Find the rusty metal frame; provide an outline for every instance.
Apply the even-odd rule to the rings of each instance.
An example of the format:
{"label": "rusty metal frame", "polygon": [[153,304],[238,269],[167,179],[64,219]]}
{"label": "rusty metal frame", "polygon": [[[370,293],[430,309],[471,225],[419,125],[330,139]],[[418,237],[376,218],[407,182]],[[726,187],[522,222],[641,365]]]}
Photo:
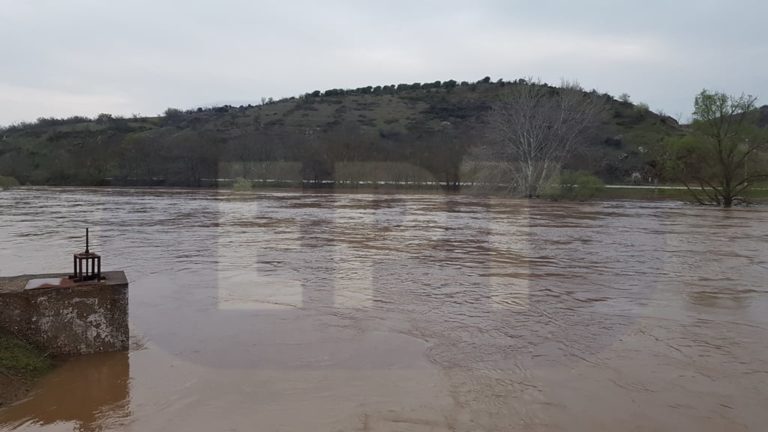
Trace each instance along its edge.
{"label": "rusty metal frame", "polygon": [[89,251],[89,229],[86,227],[86,247],[84,252],[73,254],[73,273],[69,278],[77,282],[96,280],[97,281],[102,279],[101,272],[101,256]]}

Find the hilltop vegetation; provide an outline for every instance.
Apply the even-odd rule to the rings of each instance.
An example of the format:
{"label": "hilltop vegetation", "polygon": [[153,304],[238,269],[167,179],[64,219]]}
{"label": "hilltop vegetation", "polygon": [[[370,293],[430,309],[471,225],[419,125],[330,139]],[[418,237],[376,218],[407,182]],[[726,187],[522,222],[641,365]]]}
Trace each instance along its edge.
{"label": "hilltop vegetation", "polygon": [[[485,78],[474,83],[450,81],[314,91],[301,96],[243,106],[224,106],[186,110],[168,109],[163,116],[125,118],[103,114],[93,119],[74,117],[66,119],[41,118],[37,122],[9,126],[0,131],[0,175],[13,177],[23,184],[69,185],[139,185],[206,186],[216,178],[275,179],[295,181],[349,180],[438,181],[456,185],[466,177],[465,163],[471,149],[487,139],[487,113],[513,86],[540,85],[522,80],[512,82]],[[649,111],[647,107],[593,91],[607,105],[609,114],[591,134],[588,143],[575,150],[564,168],[591,173],[610,183],[659,177],[658,164],[649,151],[668,137],[682,132],[675,120]]]}

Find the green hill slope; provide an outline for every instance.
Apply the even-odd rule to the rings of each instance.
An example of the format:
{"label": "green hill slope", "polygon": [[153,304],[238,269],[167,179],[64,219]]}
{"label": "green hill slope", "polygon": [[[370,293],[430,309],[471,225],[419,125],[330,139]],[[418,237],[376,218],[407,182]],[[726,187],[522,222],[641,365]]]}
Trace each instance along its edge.
{"label": "green hill slope", "polygon": [[[211,184],[211,179],[245,177],[253,179],[318,180],[346,179],[436,181],[454,183],[462,180],[462,163],[471,147],[488,138],[484,115],[513,85],[528,85],[523,82],[493,82],[487,78],[474,83],[441,82],[370,87],[348,90],[329,90],[257,105],[200,108],[184,111],[169,109],[162,117],[120,118],[104,114],[97,118],[39,119],[36,123],[11,126],[0,131],[0,175],[15,177],[23,184],[88,185],[109,184],[200,186]],[[679,132],[680,128],[672,118],[659,116],[642,107],[601,95],[609,107],[609,117],[593,134],[593,139],[568,162],[569,168],[589,170],[609,182],[627,181],[634,171],[646,177],[654,175],[648,150],[668,136]]]}

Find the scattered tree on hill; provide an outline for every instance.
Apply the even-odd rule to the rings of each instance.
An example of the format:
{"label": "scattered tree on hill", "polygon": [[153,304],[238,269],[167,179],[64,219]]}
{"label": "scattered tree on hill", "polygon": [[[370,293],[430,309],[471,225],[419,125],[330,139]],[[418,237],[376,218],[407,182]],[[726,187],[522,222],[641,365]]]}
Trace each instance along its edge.
{"label": "scattered tree on hill", "polygon": [[768,178],[768,170],[763,162],[765,156],[762,152],[768,146],[768,139],[763,131],[757,127],[757,111],[755,107],[756,98],[748,95],[734,96],[719,92],[704,90],[696,96],[694,104],[694,119],[690,133],[683,137],[671,140],[667,149],[667,168],[673,176],[683,183],[697,202],[704,205],[715,205],[727,208],[737,203],[745,201],[744,194],[757,180]]}
{"label": "scattered tree on hill", "polygon": [[169,125],[176,125],[181,123],[184,119],[184,113],[182,110],[174,108],[167,108],[164,112],[165,123]]}
{"label": "scattered tree on hill", "polygon": [[113,116],[111,114],[105,113],[101,113],[99,114],[98,114],[96,118],[95,117],[96,122],[105,123],[107,123],[113,120]]}

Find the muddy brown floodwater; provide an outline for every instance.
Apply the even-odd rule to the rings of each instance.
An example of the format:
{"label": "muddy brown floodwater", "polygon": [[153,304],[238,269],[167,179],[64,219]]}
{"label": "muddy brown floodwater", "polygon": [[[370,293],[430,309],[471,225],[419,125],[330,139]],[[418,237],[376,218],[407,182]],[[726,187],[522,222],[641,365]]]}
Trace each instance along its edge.
{"label": "muddy brown floodwater", "polygon": [[768,431],[768,208],[722,210],[671,203],[626,202],[567,204],[441,194],[347,194],[283,192],[238,193],[207,191],[39,188],[0,192],[0,276],[69,270],[70,254],[81,247],[83,228],[91,226],[92,248],[103,255],[105,269],[124,269],[130,280],[131,352],[73,359],[40,382],[30,398],[0,411],[0,430],[49,431],[557,431]]}

